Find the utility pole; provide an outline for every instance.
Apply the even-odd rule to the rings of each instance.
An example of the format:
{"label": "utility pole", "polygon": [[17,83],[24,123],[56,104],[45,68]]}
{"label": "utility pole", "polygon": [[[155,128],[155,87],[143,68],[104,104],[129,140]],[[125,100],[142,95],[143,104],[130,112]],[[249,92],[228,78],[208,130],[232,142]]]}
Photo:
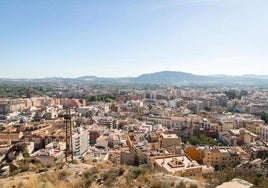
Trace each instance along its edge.
{"label": "utility pole", "polygon": [[64,117],[65,121],[65,126],[66,140],[66,144],[65,157],[65,161],[68,162],[68,155],[71,154],[71,162],[73,162],[73,152],[72,135],[72,126],[70,110],[68,107],[66,110],[66,113]]}

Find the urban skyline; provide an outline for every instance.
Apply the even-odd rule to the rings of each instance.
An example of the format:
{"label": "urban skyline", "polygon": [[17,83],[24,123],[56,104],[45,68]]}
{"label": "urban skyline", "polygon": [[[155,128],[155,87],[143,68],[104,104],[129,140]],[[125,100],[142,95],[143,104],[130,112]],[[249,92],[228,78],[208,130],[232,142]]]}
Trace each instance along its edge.
{"label": "urban skyline", "polygon": [[0,153],[0,187],[67,187],[71,188],[90,187],[181,187],[197,188],[244,187],[268,187],[268,24],[267,0],[137,0],[133,1],[119,0],[77,0],[53,0],[33,1],[9,0],[0,2]]}

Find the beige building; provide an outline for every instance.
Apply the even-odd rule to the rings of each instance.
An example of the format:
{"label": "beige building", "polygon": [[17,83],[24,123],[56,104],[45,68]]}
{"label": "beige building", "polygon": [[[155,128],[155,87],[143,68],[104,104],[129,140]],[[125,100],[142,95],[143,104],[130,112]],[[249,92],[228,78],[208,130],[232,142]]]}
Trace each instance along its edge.
{"label": "beige building", "polygon": [[24,109],[25,107],[25,102],[20,100],[1,100],[0,103],[0,114],[6,114],[20,111]]}
{"label": "beige building", "polygon": [[241,162],[241,158],[240,157],[239,152],[236,151],[235,148],[214,148],[210,149],[205,149],[204,152],[203,164],[207,164],[206,165],[215,167],[215,169],[225,168],[228,167],[232,167],[239,164]]}
{"label": "beige building", "polygon": [[163,134],[165,133],[161,134],[159,139],[160,147],[162,147],[169,151],[171,153],[177,153],[177,154],[181,152],[180,149],[181,151],[181,139],[175,134]]}
{"label": "beige building", "polygon": [[15,142],[14,143],[19,141],[23,136],[24,135],[23,132],[3,132],[1,133],[0,134],[0,142],[4,142],[9,143]]}
{"label": "beige building", "polygon": [[176,155],[178,156],[168,157],[162,156],[162,157],[154,159],[154,166],[162,171],[176,175],[181,176],[181,175],[190,176],[195,176],[202,175],[203,172],[206,173],[215,171],[213,167],[209,167],[205,165],[200,165],[195,161],[191,160],[187,155]]}
{"label": "beige building", "polygon": [[154,123],[155,124],[160,124],[164,126],[168,126],[167,127],[171,126],[171,118],[167,117],[166,118],[162,117],[146,117],[146,121],[149,121]]}
{"label": "beige building", "polygon": [[135,163],[135,157],[134,153],[131,152],[128,147],[123,147],[121,148],[120,149],[120,164],[134,165]]}
{"label": "beige building", "polygon": [[259,138],[259,135],[257,135],[249,131],[246,131],[244,135],[244,144],[248,144],[256,141],[259,140],[260,136]]}
{"label": "beige building", "polygon": [[245,124],[245,129],[255,134],[259,134],[260,130],[260,126],[263,125],[264,121],[263,120],[259,120],[253,119],[255,120],[246,121]]}
{"label": "beige building", "polygon": [[266,125],[261,125],[260,127],[259,134],[260,138],[264,141],[267,142],[268,140],[268,126]]}

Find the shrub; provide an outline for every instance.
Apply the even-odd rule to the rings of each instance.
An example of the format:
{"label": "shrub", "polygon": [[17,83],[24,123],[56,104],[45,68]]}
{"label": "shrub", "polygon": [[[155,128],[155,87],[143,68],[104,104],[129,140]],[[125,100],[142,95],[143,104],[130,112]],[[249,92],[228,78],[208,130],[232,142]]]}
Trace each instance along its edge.
{"label": "shrub", "polygon": [[261,177],[255,177],[254,180],[254,184],[258,186],[259,185],[263,182],[263,178]]}
{"label": "shrub", "polygon": [[74,187],[81,188],[86,188],[90,187],[92,183],[91,179],[87,178],[85,179],[83,179],[83,181],[79,183],[77,183],[79,184]]}
{"label": "shrub", "polygon": [[70,173],[68,171],[64,170],[62,172],[61,170],[58,174],[58,179],[61,180],[65,180],[68,176]]}
{"label": "shrub", "polygon": [[95,167],[93,167],[86,172],[84,174],[85,177],[88,178],[97,173],[98,173],[98,169]]}
{"label": "shrub", "polygon": [[120,176],[124,174],[125,170],[124,168],[120,167],[118,174]]}
{"label": "shrub", "polygon": [[177,188],[186,188],[186,186],[182,181],[179,183],[180,184],[175,187]]}
{"label": "shrub", "polygon": [[143,168],[139,167],[135,167],[132,171],[132,173],[135,175],[135,179],[136,178],[141,175],[145,173],[145,170]]}
{"label": "shrub", "polygon": [[191,184],[189,188],[197,188],[199,187],[195,184]]}
{"label": "shrub", "polygon": [[23,155],[24,158],[29,158],[30,156],[31,155],[27,152],[24,152]]}

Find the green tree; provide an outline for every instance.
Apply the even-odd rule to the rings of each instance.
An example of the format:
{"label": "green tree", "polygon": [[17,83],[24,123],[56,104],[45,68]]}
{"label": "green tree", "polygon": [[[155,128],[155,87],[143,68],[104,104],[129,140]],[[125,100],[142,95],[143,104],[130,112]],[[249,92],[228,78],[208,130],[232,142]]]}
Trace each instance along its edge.
{"label": "green tree", "polygon": [[261,115],[261,119],[265,121],[265,123],[268,123],[268,113],[262,113]]}
{"label": "green tree", "polygon": [[193,145],[217,145],[218,143],[218,141],[213,139],[213,138],[208,137],[204,135],[200,135],[198,136],[194,136],[190,137],[189,142]]}

